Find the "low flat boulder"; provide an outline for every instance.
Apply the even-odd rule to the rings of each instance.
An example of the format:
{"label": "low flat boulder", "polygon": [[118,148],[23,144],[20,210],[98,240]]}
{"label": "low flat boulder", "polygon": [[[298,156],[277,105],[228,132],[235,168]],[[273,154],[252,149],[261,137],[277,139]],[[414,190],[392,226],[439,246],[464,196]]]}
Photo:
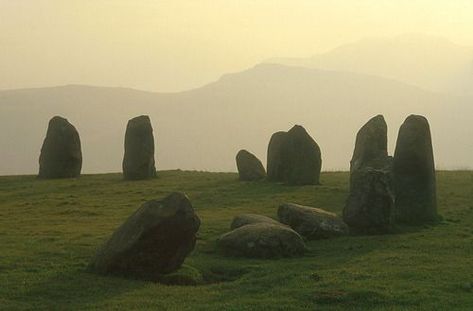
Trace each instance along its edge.
{"label": "low flat boulder", "polygon": [[264,179],[266,176],[266,172],[260,160],[254,155],[246,150],[241,150],[237,153],[236,160],[237,167],[239,174],[239,179],[242,181],[252,181]]}
{"label": "low flat boulder", "polygon": [[278,210],[278,217],[280,222],[289,226],[301,235],[310,240],[320,239],[345,235],[348,233],[348,227],[336,214],[328,212],[322,209],[316,208],[290,203],[285,203],[280,206]]}
{"label": "low flat boulder", "polygon": [[231,230],[237,229],[238,228],[249,224],[262,223],[267,223],[279,225],[281,224],[277,221],[269,217],[261,215],[255,214],[241,214],[243,215],[236,216],[233,220],[231,224]]}
{"label": "low flat boulder", "polygon": [[353,233],[385,233],[391,231],[395,218],[394,194],[391,187],[391,175],[390,170],[377,169],[366,167],[368,168],[358,169],[352,172],[350,193],[343,211],[343,219]]}
{"label": "low flat boulder", "polygon": [[186,195],[182,193],[175,192],[161,200],[152,200],[145,203],[134,213],[115,231],[110,239],[100,248],[88,267],[89,271],[99,274],[109,274],[154,281],[159,281],[162,275],[173,272],[179,269],[196,244],[196,234],[200,225],[200,221]]}
{"label": "low flat boulder", "polygon": [[221,236],[217,241],[217,247],[220,252],[228,256],[259,258],[291,257],[304,254],[305,248],[305,244],[301,236],[289,227],[278,224],[274,224],[263,222],[246,225],[238,228]]}

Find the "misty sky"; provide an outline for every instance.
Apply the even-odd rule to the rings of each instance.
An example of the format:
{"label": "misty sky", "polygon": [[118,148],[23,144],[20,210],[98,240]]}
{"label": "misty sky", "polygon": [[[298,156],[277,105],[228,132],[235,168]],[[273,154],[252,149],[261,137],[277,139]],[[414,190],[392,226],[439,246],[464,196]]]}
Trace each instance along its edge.
{"label": "misty sky", "polygon": [[423,33],[442,36],[462,45],[473,45],[473,1],[469,0],[355,0],[309,0],[305,1],[283,0],[194,1],[104,0],[0,0],[0,89],[46,86],[68,84],[85,84],[103,86],[119,86],[158,91],[177,91],[200,86],[217,78],[224,73],[239,71],[272,57],[304,57],[323,52],[342,44],[371,36],[389,36],[405,33]]}

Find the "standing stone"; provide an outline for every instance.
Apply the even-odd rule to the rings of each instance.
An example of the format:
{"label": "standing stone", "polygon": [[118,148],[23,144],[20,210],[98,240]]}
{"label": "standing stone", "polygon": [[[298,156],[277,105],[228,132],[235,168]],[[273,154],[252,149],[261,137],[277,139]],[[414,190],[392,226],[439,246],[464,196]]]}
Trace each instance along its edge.
{"label": "standing stone", "polygon": [[99,250],[89,265],[89,271],[100,274],[111,274],[147,280],[158,281],[163,274],[173,272],[180,268],[186,257],[194,248],[196,243],[196,234],[200,225],[200,221],[186,195],[176,192],[159,201],[153,200],[145,203],[116,230],[111,237]]}
{"label": "standing stone", "polygon": [[156,172],[154,156],[154,142],[153,131],[149,116],[141,115],[143,116],[136,117],[128,121],[125,137],[125,150],[123,162],[123,170],[124,178],[128,180],[135,180],[152,178],[156,176]]}
{"label": "standing stone", "polygon": [[237,167],[239,174],[239,179],[243,181],[253,181],[262,179],[266,177],[266,172],[260,160],[255,156],[251,153],[245,150],[240,150],[236,157],[236,161]]}
{"label": "standing stone", "polygon": [[82,158],[80,138],[76,129],[73,125],[69,123],[67,119],[55,115],[49,122],[46,137],[43,143],[39,160],[39,173],[38,177],[47,179],[54,178],[66,178],[79,177],[82,165]]}
{"label": "standing stone", "polygon": [[268,148],[268,162],[267,166],[268,174],[268,180],[273,181],[280,181],[292,185],[320,184],[321,158],[321,152],[319,147],[302,126],[296,125],[287,132],[276,132],[271,138]]}
{"label": "standing stone", "polygon": [[405,121],[400,128],[396,146],[393,164],[393,171],[394,187],[396,198],[396,218],[399,222],[416,224],[426,222],[438,220],[437,210],[435,166],[429,123],[425,117],[417,115],[411,115]]}
{"label": "standing stone", "polygon": [[352,232],[367,233],[381,233],[390,231],[394,220],[394,197],[392,187],[391,167],[392,161],[387,152],[387,126],[383,116],[379,115],[369,120],[359,131],[357,134],[354,152],[350,165],[350,193],[343,212],[343,219],[349,226]]}
{"label": "standing stone", "polygon": [[282,182],[284,181],[283,167],[282,152],[282,148],[284,144],[287,133],[288,132],[281,131],[274,133],[271,137],[268,147],[267,158],[267,176],[269,181]]}

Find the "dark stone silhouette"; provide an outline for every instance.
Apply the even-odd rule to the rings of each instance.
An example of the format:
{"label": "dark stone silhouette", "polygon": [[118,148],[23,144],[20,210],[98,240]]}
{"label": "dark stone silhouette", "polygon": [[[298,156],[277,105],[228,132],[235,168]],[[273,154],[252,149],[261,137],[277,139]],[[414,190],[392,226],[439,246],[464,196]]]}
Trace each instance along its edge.
{"label": "dark stone silhouette", "polygon": [[142,115],[143,116],[136,117],[128,121],[125,137],[125,150],[123,162],[123,170],[124,178],[128,180],[136,180],[152,178],[156,176],[156,172],[154,156],[155,147],[154,146],[154,142],[153,131],[149,117]]}
{"label": "dark stone silhouette", "polygon": [[240,150],[237,154],[236,158],[236,162],[239,174],[239,179],[243,181],[253,181],[262,179],[266,177],[266,173],[264,168],[260,160],[255,156],[251,153],[246,150]]}
{"label": "dark stone silhouette", "polygon": [[350,228],[352,232],[359,233],[381,233],[390,231],[394,220],[394,197],[392,187],[391,168],[392,162],[392,158],[388,156],[387,149],[387,125],[382,115],[379,115],[369,120],[359,131],[357,134],[354,152],[350,165],[350,193],[343,212],[343,218]]}
{"label": "dark stone silhouette", "polygon": [[200,225],[200,221],[186,195],[182,193],[175,192],[160,201],[154,200],[146,202],[134,213],[115,231],[111,237],[99,250],[89,266],[90,271],[100,274],[111,274],[147,280],[158,281],[162,274],[173,272],[180,268],[186,257],[194,248],[196,241],[196,234]]}
{"label": "dark stone silhouette", "polygon": [[284,181],[283,161],[282,156],[282,150],[283,146],[287,133],[282,131],[272,134],[268,147],[267,158],[267,176],[269,181],[282,182]]}
{"label": "dark stone silhouette", "polygon": [[248,224],[260,223],[264,222],[265,223],[280,224],[279,222],[269,217],[261,215],[253,214],[241,214],[243,215],[236,216],[233,220],[231,224],[231,230],[233,230]]}
{"label": "dark stone silhouette", "polygon": [[391,174],[389,170],[377,169],[368,167],[357,169],[351,173],[351,182],[350,193],[343,211],[343,219],[349,226],[352,233],[386,233],[391,231],[394,220],[394,197],[391,186]]}
{"label": "dark stone silhouette", "polygon": [[309,207],[291,203],[281,204],[278,210],[278,217],[280,222],[289,226],[301,235],[310,240],[320,239],[341,236],[348,233],[348,227],[337,215],[318,208]]}
{"label": "dark stone silhouette", "polygon": [[221,236],[217,242],[217,247],[220,252],[228,256],[238,256],[256,258],[288,257],[302,255],[305,250],[305,245],[303,240],[300,235],[288,227],[280,224],[262,223],[247,224]]}
{"label": "dark stone silhouette", "polygon": [[360,168],[364,167],[381,168],[386,166],[388,154],[387,149],[387,125],[382,115],[377,115],[371,119],[361,128],[357,134],[354,152],[350,164],[350,171],[352,172]]}
{"label": "dark stone silhouette", "polygon": [[396,220],[400,222],[416,224],[438,220],[437,209],[435,167],[429,123],[425,117],[416,115],[410,115],[402,125],[399,131],[393,163],[393,175],[394,187],[396,198]]}
{"label": "dark stone silhouette", "polygon": [[296,125],[286,133],[282,132],[275,133],[271,138],[268,148],[268,179],[272,181],[281,181],[291,185],[298,185],[319,184],[320,180],[321,162],[321,153],[319,147],[302,126]]}
{"label": "dark stone silhouette", "polygon": [[66,178],[79,177],[82,165],[82,158],[80,138],[76,129],[73,125],[69,123],[67,119],[55,115],[49,122],[46,137],[43,143],[39,160],[39,173],[38,177],[47,179],[54,178]]}

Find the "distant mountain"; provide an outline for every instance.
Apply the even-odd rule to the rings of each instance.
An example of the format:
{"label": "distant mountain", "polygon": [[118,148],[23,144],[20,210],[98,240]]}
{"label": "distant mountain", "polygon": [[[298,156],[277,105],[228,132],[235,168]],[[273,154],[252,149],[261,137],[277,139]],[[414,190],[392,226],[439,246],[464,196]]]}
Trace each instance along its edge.
{"label": "distant mountain", "polygon": [[390,78],[405,82],[428,90],[463,95],[473,95],[473,47],[466,47],[455,44],[444,38],[423,35],[409,34],[386,38],[367,38],[354,43],[341,46],[326,53],[307,58],[282,58],[269,60],[269,62],[295,66],[369,74]]}
{"label": "distant mountain", "polygon": [[84,173],[120,171],[123,152],[123,140],[127,120],[137,115],[148,114],[153,122],[157,144],[157,169],[174,168],[219,171],[236,171],[234,156],[241,147],[252,151],[265,162],[267,144],[272,133],[279,130],[287,130],[295,124],[302,124],[321,146],[324,170],[347,169],[352,154],[356,132],[371,116],[382,112],[388,121],[391,151],[400,124],[409,113],[427,114],[431,121],[437,164],[444,168],[473,167],[473,131],[471,98],[448,96],[430,92],[393,80],[353,73],[319,70],[270,64],[263,64],[242,72],[226,75],[219,80],[204,87],[185,92],[160,94],[121,88],[104,88],[75,85],[47,88],[0,91],[0,175],[37,173],[39,153],[49,119],[55,115],[65,116],[76,126],[81,136],[84,162],[83,169]]}

